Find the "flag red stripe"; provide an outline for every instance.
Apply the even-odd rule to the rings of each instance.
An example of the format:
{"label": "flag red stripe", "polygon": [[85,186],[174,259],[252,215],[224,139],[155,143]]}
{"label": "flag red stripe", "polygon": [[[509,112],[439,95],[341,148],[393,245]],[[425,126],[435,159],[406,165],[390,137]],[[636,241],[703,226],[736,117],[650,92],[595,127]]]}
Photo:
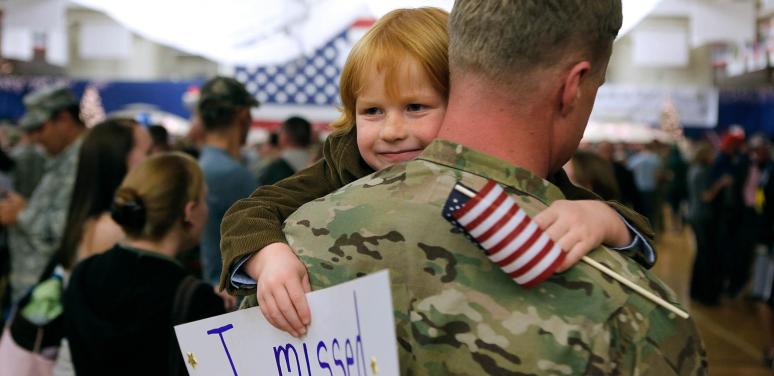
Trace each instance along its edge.
{"label": "flag red stripe", "polygon": [[560,253],[556,260],[542,273],[538,276],[532,280],[522,285],[526,288],[530,288],[534,287],[545,280],[549,278],[553,275],[555,271],[561,264],[563,262],[566,255],[565,252],[560,250]]}
{"label": "flag red stripe", "polygon": [[[506,266],[516,259],[532,246],[540,237],[542,233],[538,227],[528,239],[523,246],[519,248],[510,255],[504,259],[496,263],[500,266],[505,267]],[[529,222],[528,220],[524,222]]]}
{"label": "flag red stripe", "polygon": [[[498,253],[502,250],[506,248],[508,244],[509,244],[529,225],[530,221],[529,217],[525,213],[525,216],[516,228],[509,234],[500,242],[493,246],[488,250],[490,255],[493,255]],[[539,228],[535,231],[538,232]]]}
{"label": "flag red stripe", "polygon": [[[479,216],[475,218],[472,222],[465,226],[467,228],[471,231],[475,229],[498,209],[499,209],[507,198],[507,196],[503,191],[493,202],[490,206],[485,209]],[[500,221],[507,220],[509,219],[506,214]],[[486,233],[480,236],[482,239],[486,234]],[[479,240],[483,242],[485,240]],[[499,221],[496,223],[500,223]]]}
{"label": "flag red stripe", "polygon": [[[513,205],[505,215],[501,218],[485,232],[476,238],[481,243],[483,243],[493,236],[513,218],[519,209],[517,205]],[[507,196],[503,193],[502,197],[507,198]],[[471,226],[470,229],[474,229],[476,227]]]}
{"label": "flag red stripe", "polygon": [[545,246],[530,260],[524,265],[520,268],[514,271],[516,277],[521,276],[525,274],[535,267],[538,263],[544,259],[554,246],[554,242],[549,239]]}
{"label": "flag red stripe", "polygon": [[456,211],[452,213],[453,217],[458,220],[470,211],[483,200],[490,191],[496,187],[496,183],[494,181],[490,180],[484,187],[481,191],[469,200],[463,207]]}

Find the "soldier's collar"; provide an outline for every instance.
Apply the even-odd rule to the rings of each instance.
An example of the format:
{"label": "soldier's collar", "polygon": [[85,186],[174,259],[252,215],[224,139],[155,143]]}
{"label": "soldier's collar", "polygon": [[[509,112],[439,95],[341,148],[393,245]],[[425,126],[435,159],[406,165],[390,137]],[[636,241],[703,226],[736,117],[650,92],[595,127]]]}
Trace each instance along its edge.
{"label": "soldier's collar", "polygon": [[500,159],[450,141],[437,139],[430,144],[417,159],[424,160],[477,175],[485,178],[494,180],[503,185],[508,186],[534,197],[547,204],[564,197],[561,191],[551,183],[523,168],[518,167]]}

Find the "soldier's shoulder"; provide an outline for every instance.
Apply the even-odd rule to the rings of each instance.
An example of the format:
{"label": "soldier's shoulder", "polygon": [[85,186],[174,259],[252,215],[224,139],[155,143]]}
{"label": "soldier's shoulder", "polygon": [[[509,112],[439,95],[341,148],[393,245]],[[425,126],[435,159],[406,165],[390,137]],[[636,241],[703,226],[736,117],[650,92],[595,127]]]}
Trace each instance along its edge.
{"label": "soldier's shoulder", "polygon": [[391,166],[361,178],[325,196],[309,203],[313,207],[348,205],[368,203],[374,205],[395,205],[403,201],[411,201],[418,197],[429,198],[424,192],[433,192],[441,186],[450,188],[456,180],[450,169],[444,166],[439,166],[426,161],[416,160]]}

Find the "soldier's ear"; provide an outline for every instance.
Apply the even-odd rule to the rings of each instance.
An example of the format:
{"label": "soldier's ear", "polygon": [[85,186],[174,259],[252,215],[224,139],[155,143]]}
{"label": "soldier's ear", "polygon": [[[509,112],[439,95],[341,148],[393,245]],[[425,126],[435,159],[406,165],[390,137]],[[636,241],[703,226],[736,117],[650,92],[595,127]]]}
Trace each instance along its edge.
{"label": "soldier's ear", "polygon": [[588,78],[590,72],[591,66],[588,61],[582,61],[575,64],[566,74],[560,94],[560,111],[562,115],[567,115],[574,109],[582,94],[581,87]]}

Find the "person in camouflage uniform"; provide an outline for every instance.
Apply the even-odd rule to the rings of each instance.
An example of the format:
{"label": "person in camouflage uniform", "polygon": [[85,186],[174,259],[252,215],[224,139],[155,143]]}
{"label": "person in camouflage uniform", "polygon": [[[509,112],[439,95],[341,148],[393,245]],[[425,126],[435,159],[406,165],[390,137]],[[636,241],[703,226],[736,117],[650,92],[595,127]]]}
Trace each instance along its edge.
{"label": "person in camouflage uniform", "polygon": [[[449,20],[451,89],[446,114],[437,139],[416,160],[391,166],[304,206],[285,221],[285,236],[307,269],[312,289],[324,288],[383,269],[389,268],[401,370],[405,375],[648,374],[707,374],[706,352],[692,320],[679,318],[582,262],[531,290],[518,286],[473,243],[441,216],[443,207],[456,181],[479,190],[489,178],[501,184],[527,213],[534,216],[563,195],[544,178],[559,170],[575,151],[591,111],[598,87],[602,84],[613,41],[621,25],[621,0],[525,0],[487,1],[457,0]],[[658,279],[635,262],[601,246],[588,255],[669,302],[677,304],[675,294]]]}
{"label": "person in camouflage uniform", "polygon": [[[391,167],[356,182],[323,199],[307,204],[285,221],[285,235],[307,268],[313,289],[331,286],[384,269],[389,269],[402,374],[428,375],[475,374],[648,374],[659,375],[704,373],[706,364],[701,340],[691,320],[679,318],[582,262],[533,289],[519,287],[473,243],[440,216],[445,202],[456,181],[479,190],[490,178],[501,184],[527,213],[533,216],[563,196],[556,187],[526,170],[452,142],[437,140],[415,161]],[[676,305],[676,296],[661,281],[629,258],[602,247],[588,255]]]}
{"label": "person in camouflage uniform", "polygon": [[10,279],[12,290],[12,301],[18,300],[28,288],[37,283],[47,263],[61,242],[72,194],[78,162],[78,157],[83,134],[86,129],[79,116],[79,103],[69,89],[61,87],[47,87],[27,95],[24,99],[27,112],[20,122],[21,129],[28,133],[33,141],[39,143],[49,155],[42,179],[27,202],[16,192],[9,192],[7,196],[0,204],[0,223],[9,226],[9,245],[11,261]]}

